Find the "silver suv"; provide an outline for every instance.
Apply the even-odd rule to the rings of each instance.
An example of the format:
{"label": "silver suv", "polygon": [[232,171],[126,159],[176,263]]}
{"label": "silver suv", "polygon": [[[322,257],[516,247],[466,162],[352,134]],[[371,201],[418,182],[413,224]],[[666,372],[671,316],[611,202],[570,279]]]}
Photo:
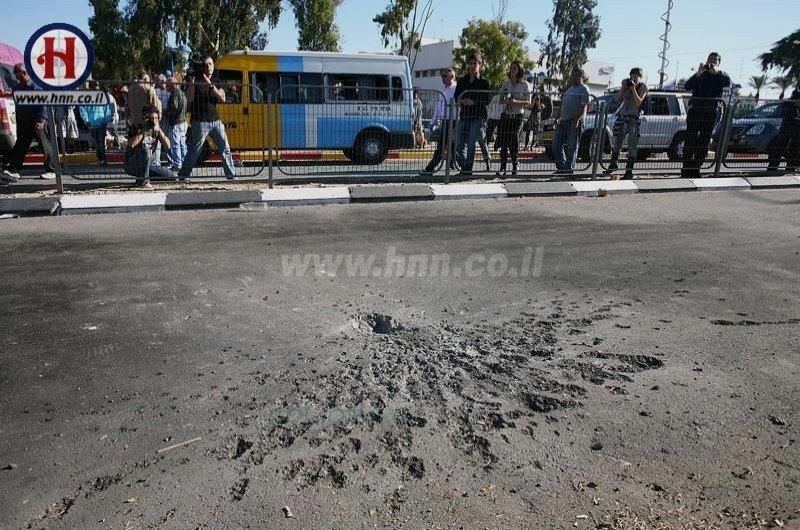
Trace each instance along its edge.
{"label": "silver suv", "polygon": [[[640,119],[640,136],[638,146],[638,159],[645,159],[652,154],[666,152],[671,161],[680,161],[683,157],[683,146],[686,128],[687,101],[691,94],[680,92],[654,91],[649,92],[642,105],[642,113]],[[616,100],[613,94],[606,94],[591,103],[589,112],[584,122],[584,129],[579,143],[578,158],[584,162],[590,162],[590,149],[598,118],[597,111],[601,102],[607,102],[607,116],[605,142],[605,151],[610,153],[610,140],[613,128],[621,102]],[[543,123],[543,131],[536,136],[538,144],[545,148],[548,157],[552,157],[552,141],[554,134],[555,120],[548,120]]]}

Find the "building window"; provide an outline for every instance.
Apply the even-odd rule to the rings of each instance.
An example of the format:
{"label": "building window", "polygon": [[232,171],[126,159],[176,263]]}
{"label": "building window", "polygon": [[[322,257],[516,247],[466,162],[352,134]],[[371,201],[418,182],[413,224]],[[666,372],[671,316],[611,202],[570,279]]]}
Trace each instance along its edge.
{"label": "building window", "polygon": [[420,76],[420,71],[415,71],[415,78],[419,78]]}

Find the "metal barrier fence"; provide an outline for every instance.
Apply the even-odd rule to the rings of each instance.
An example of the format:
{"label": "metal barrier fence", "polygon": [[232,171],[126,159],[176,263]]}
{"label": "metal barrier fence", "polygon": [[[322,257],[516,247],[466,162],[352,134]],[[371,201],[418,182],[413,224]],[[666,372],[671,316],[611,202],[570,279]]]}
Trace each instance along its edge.
{"label": "metal barrier fence", "polygon": [[[269,161],[282,177],[342,174],[414,174],[423,172],[431,165],[438,166],[436,145],[446,134],[446,102],[441,92],[428,90],[415,91],[401,87],[372,85],[350,86],[295,85],[281,87],[269,97],[268,128],[270,132]],[[376,81],[372,77],[362,81]]]}
{"label": "metal barrier fence", "polygon": [[[615,178],[656,173],[690,176],[716,175],[723,171],[777,169],[784,159],[790,171],[800,166],[800,102],[749,99],[699,99],[683,93],[650,91],[637,114],[625,115],[616,95],[589,96],[586,118],[573,126],[557,117],[586,103],[586,97],[574,102],[554,94],[531,94],[530,105],[508,105],[507,96],[496,91],[465,91],[457,101],[449,101],[443,92],[377,84],[348,86],[290,85],[268,92],[256,85],[236,83],[215,86],[216,92],[208,85],[176,85],[171,93],[153,83],[101,83],[107,87],[116,85],[120,103],[117,121],[103,127],[80,131],[76,138],[66,125],[69,115],[64,108],[63,148],[85,151],[78,156],[63,156],[63,172],[78,179],[134,179],[125,168],[127,140],[145,125],[137,106],[157,102],[162,107],[162,127],[178,145],[181,138],[198,140],[196,133],[213,133],[195,146],[199,156],[190,178],[235,176],[269,181],[331,175],[436,175],[446,182],[458,171],[481,176],[547,177],[574,172],[585,178],[597,178],[602,174]],[[188,173],[188,167],[180,171],[172,149],[155,150],[152,178],[173,179]],[[189,131],[185,131],[168,100],[172,94],[186,89],[195,91],[195,103],[187,106]],[[223,130],[230,149],[230,164],[225,164],[227,153],[216,148]],[[216,131],[212,125],[215,110],[220,121]],[[193,119],[191,111],[204,113],[203,120]],[[569,150],[575,153],[575,165],[569,163]],[[82,115],[82,109],[75,108],[73,114]]]}
{"label": "metal barrier fence", "polygon": [[725,153],[722,163],[725,168],[733,170],[753,169],[775,171],[779,169],[782,162],[786,161],[786,170],[794,170],[800,167],[800,100],[757,100],[750,98],[740,98],[733,102],[728,125]]}

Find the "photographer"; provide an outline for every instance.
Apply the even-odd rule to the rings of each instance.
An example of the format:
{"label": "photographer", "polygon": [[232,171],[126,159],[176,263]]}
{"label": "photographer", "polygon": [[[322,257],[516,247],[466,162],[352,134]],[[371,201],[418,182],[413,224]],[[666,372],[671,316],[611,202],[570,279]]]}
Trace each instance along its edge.
{"label": "photographer", "polygon": [[682,176],[690,178],[700,176],[700,168],[708,154],[708,149],[718,112],[720,102],[717,98],[721,98],[724,88],[731,86],[730,77],[719,69],[721,57],[718,53],[712,52],[708,57],[706,63],[700,63],[697,71],[685,84],[685,90],[692,90],[692,97],[689,102],[689,109],[687,115],[687,129],[684,146],[684,154]]}
{"label": "photographer", "polygon": [[187,105],[191,115],[191,124],[187,140],[187,153],[179,173],[179,178],[183,180],[189,177],[200,155],[204,144],[208,136],[212,138],[221,156],[224,173],[232,181],[235,177],[234,165],[224,125],[220,119],[216,104],[225,102],[225,91],[212,83],[212,77],[214,70],[214,60],[209,56],[205,56],[201,62],[198,69],[187,83],[186,94]]}
{"label": "photographer", "polygon": [[150,174],[169,179],[175,179],[176,175],[167,169],[155,163],[155,153],[157,145],[163,146],[165,150],[170,148],[170,141],[160,127],[159,110],[154,106],[146,106],[142,109],[143,125],[131,125],[129,128],[128,143],[125,154],[124,168],[126,173],[136,178],[136,186],[150,190],[154,188],[150,183]]}
{"label": "photographer", "polygon": [[613,128],[612,157],[608,168],[604,173],[609,174],[618,169],[618,162],[623,142],[627,135],[628,153],[625,173],[622,179],[633,179],[632,171],[638,154],[639,124],[639,118],[642,104],[648,91],[647,85],[641,81],[643,74],[641,68],[632,68],[629,73],[630,77],[623,82],[615,97],[616,101],[622,101]]}

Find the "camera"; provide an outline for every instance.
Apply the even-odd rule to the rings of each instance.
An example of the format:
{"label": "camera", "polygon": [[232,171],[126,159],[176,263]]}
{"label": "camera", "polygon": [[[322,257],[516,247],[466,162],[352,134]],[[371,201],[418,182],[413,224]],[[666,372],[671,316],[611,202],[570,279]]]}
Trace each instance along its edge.
{"label": "camera", "polygon": [[146,117],[144,122],[145,126],[148,129],[154,129],[156,124],[155,121],[152,117]]}
{"label": "camera", "polygon": [[708,70],[712,68],[713,66],[709,64],[705,64],[704,67],[705,70]]}
{"label": "camera", "polygon": [[635,84],[633,80],[629,78],[625,80],[624,83],[626,87],[630,87],[635,86]]}

